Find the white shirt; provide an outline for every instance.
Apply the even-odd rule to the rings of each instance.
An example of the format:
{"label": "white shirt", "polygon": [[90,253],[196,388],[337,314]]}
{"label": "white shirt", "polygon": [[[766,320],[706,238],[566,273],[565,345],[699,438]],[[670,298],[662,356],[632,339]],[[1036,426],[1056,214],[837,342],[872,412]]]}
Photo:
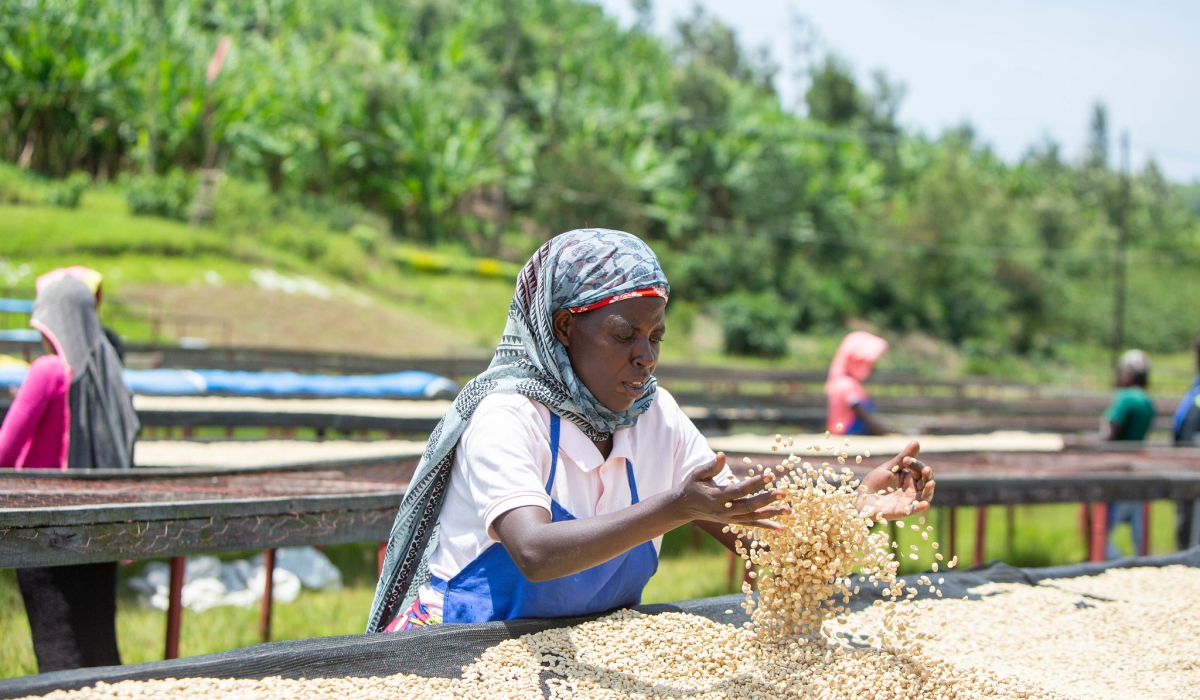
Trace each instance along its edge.
{"label": "white shirt", "polygon": [[[712,462],[716,455],[670,394],[660,387],[653,403],[632,428],[615,431],[611,455],[605,460],[594,444],[573,422],[561,420],[558,468],[550,495],[544,489],[551,467],[549,410],[542,404],[519,394],[491,394],[478,405],[459,441],[445,500],[439,519],[440,533],[438,545],[428,560],[431,575],[448,581],[497,541],[491,525],[499,515],[519,507],[536,506],[550,510],[552,498],[578,519],[617,511],[632,505],[625,460],[631,461],[640,501],[680,485],[694,470]],[[442,596],[427,584],[419,590],[420,600],[432,615],[441,616]],[[723,484],[732,477],[727,468],[716,480]],[[661,546],[661,536],[653,539],[656,550]]]}

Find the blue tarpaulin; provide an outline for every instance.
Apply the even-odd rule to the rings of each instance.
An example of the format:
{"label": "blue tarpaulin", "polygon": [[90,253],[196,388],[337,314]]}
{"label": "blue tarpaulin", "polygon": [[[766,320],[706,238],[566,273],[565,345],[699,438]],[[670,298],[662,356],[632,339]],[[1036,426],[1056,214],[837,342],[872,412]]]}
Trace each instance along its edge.
{"label": "blue tarpaulin", "polygon": [[[451,380],[428,372],[408,371],[388,374],[339,376],[333,375],[308,375],[289,372],[236,372],[217,370],[154,369],[150,370],[124,370],[125,381],[133,393],[167,395],[192,395],[210,393],[252,395],[394,398],[429,398],[454,395],[458,386]],[[27,368],[0,366],[0,386],[19,386],[26,376]]]}
{"label": "blue tarpaulin", "polygon": [[4,387],[19,386],[24,380],[28,368],[20,365],[0,365],[0,387]]}
{"label": "blue tarpaulin", "polygon": [[33,310],[34,304],[33,300],[0,298],[0,312],[5,313],[31,314]]}
{"label": "blue tarpaulin", "polygon": [[37,343],[41,341],[41,333],[33,329],[9,329],[7,330],[0,330],[0,341]]}

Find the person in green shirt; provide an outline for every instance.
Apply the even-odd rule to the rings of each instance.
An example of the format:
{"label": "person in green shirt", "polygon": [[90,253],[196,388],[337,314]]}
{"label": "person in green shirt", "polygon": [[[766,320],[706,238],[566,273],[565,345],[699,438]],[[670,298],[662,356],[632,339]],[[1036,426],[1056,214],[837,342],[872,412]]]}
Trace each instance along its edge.
{"label": "person in green shirt", "polygon": [[[1149,359],[1142,350],[1129,350],[1121,356],[1118,362],[1117,390],[1109,407],[1105,412],[1101,427],[1102,439],[1114,441],[1143,441],[1151,428],[1156,414],[1154,404],[1147,391],[1149,372]],[[1113,530],[1119,525],[1126,522],[1130,524],[1136,548],[1141,541],[1145,525],[1141,502],[1122,501],[1109,504],[1107,555],[1109,559],[1117,558],[1122,554],[1115,546],[1112,539]]]}

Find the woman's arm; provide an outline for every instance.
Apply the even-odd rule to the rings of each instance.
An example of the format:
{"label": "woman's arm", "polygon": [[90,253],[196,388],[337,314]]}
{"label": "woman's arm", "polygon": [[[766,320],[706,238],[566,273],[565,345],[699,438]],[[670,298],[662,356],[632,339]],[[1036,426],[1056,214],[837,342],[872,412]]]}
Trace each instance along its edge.
{"label": "woman's arm", "polygon": [[654,496],[614,513],[553,523],[550,513],[542,507],[526,506],[513,509],[497,517],[492,525],[496,535],[525,577],[535,582],[564,577],[595,566],[686,523],[700,521],[716,523],[718,531],[725,524],[735,522],[776,529],[780,526],[769,519],[790,511],[789,507],[773,505],[784,496],[781,490],[759,492],[774,478],[770,472],[723,487],[712,480],[725,468],[725,455],[719,452],[715,461],[707,467],[699,469],[677,488]]}
{"label": "woman's arm", "polygon": [[36,430],[54,394],[55,369],[61,370],[56,364],[42,363],[35,363],[30,369],[6,415],[0,429],[0,468],[14,468],[22,450]]}

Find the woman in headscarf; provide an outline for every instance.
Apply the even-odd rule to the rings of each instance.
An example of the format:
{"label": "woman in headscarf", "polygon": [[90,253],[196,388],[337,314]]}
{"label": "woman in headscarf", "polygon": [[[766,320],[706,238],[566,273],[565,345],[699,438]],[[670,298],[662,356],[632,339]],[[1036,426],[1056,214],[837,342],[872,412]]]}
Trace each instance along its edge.
{"label": "woman in headscarf", "polygon": [[[42,332],[47,354],[34,361],[0,428],[0,466],[21,469],[59,469],[124,468],[132,467],[133,445],[139,426],[116,354],[102,331],[95,309],[95,295],[83,282],[68,274],[44,286],[37,295],[30,324]],[[115,628],[117,573],[116,562],[21,569],[16,573],[30,623],[39,672],[120,664]]]}
{"label": "woman in headscarf", "polygon": [[886,352],[888,345],[884,339],[864,331],[854,331],[846,336],[840,344],[831,365],[825,388],[828,403],[827,416],[827,430],[835,434],[862,435],[879,435],[889,432],[876,416],[873,403],[862,385],[871,375],[875,362]]}
{"label": "woman in headscarf", "polygon": [[[103,297],[103,275],[96,270],[82,266],[72,266],[53,270],[38,277],[36,281],[36,291],[40,293],[43,289],[64,276],[71,276],[81,281],[87,286],[94,296],[97,313],[99,312]],[[101,328],[123,365],[124,359],[124,345],[118,334],[110,328],[102,324]]]}
{"label": "woman in headscarf", "polygon": [[[367,629],[371,632],[406,630],[420,625],[583,615],[638,603],[644,586],[655,571],[662,534],[693,521],[732,549],[735,540],[720,528],[734,522],[779,529],[771,518],[786,511],[768,473],[733,483],[723,454],[714,454],[672,398],[654,379],[669,289],[654,253],[636,237],[616,230],[590,229],[564,233],[542,246],[520,272],[505,331],[489,368],[466,385],[431,437],[394,524]],[[868,478],[869,505],[887,513],[924,511],[933,492],[932,472],[915,459],[915,444]]]}

